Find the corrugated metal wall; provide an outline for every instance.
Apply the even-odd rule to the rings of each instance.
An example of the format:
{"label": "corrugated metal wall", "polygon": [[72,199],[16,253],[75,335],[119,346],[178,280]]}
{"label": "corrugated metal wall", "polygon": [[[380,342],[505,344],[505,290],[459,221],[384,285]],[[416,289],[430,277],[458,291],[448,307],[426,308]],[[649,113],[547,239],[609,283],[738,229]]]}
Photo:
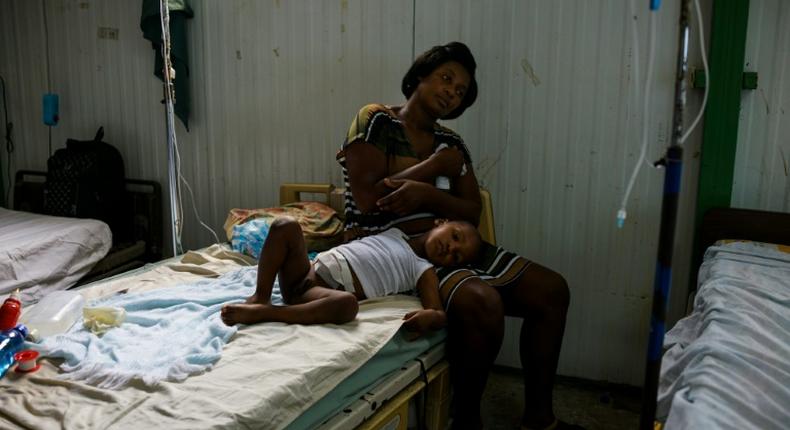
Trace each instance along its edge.
{"label": "corrugated metal wall", "polygon": [[[494,194],[497,233],[502,244],[566,275],[573,295],[560,365],[560,373],[641,385],[654,269],[663,173],[644,169],[635,186],[628,209],[629,220],[624,230],[617,230],[613,219],[637,156],[641,115],[634,105],[632,81],[634,75],[629,13],[626,2],[549,2],[527,1],[418,3],[415,39],[417,51],[445,40],[464,39],[479,56],[482,98],[455,126],[475,152],[478,177]],[[652,161],[660,157],[660,147],[669,141],[677,41],[678,2],[665,2],[657,21],[658,42],[649,134],[651,143],[648,155]],[[680,212],[673,306],[671,316],[678,319],[685,305],[683,293],[688,276],[691,218],[696,191],[697,158],[692,155],[699,146],[698,138],[689,141]],[[518,320],[509,320],[506,340],[497,362],[518,367]],[[647,58],[647,14],[639,1],[641,84],[644,80]]]}
{"label": "corrugated metal wall", "polygon": [[[627,3],[617,0],[588,2],[519,0],[419,2],[404,0],[314,2],[309,1],[194,1],[195,17],[189,25],[193,112],[189,133],[177,125],[184,175],[192,185],[200,217],[219,232],[228,208],[275,205],[279,183],[292,181],[341,182],[334,155],[357,108],[370,102],[400,103],[400,80],[415,53],[452,39],[466,42],[477,56],[481,91],[477,102],[462,118],[448,124],[463,135],[472,150],[479,179],[494,195],[497,234],[502,244],[562,273],[569,281],[573,296],[560,366],[560,374],[641,385],[645,352],[663,173],[652,169],[643,171],[632,194],[626,228],[616,231],[614,216],[638,152],[640,115],[633,97],[634,66]],[[16,147],[12,169],[44,169],[47,156],[47,128],[41,123],[40,98],[47,89],[47,60],[52,91],[61,95],[61,124],[53,130],[53,149],[61,147],[67,137],[90,138],[98,125],[105,126],[106,140],[119,147],[126,161],[128,176],[166,182],[166,152],[161,83],[153,77],[153,52],[139,30],[139,2],[71,0],[34,1],[8,0],[0,4],[0,71],[8,83],[9,113],[15,124]],[[665,1],[659,16],[654,95],[651,105],[649,158],[658,158],[669,137],[676,49],[678,1]],[[696,193],[698,136],[690,139],[680,210],[672,315],[677,319],[685,303],[693,204]],[[186,225],[183,243],[191,249],[213,241],[191,214],[189,197],[185,194]],[[511,320],[499,363],[518,366],[517,323]],[[647,12],[639,1],[641,75],[646,70]],[[98,27],[119,28],[119,40],[98,39]]]}
{"label": "corrugated metal wall", "polygon": [[790,3],[780,0],[751,0],[750,6],[744,70],[758,72],[758,90],[743,92],[732,200],[733,207],[790,212],[790,120],[790,31]]}

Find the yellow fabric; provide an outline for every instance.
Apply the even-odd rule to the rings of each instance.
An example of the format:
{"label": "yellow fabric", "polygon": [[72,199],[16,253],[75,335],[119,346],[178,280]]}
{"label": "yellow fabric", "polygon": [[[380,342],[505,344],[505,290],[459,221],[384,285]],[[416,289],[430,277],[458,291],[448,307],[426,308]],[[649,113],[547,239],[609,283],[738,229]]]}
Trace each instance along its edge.
{"label": "yellow fabric", "polygon": [[112,328],[117,327],[125,320],[126,314],[125,310],[123,308],[111,307],[84,307],[83,312],[84,326],[93,333],[99,335],[103,334]]}

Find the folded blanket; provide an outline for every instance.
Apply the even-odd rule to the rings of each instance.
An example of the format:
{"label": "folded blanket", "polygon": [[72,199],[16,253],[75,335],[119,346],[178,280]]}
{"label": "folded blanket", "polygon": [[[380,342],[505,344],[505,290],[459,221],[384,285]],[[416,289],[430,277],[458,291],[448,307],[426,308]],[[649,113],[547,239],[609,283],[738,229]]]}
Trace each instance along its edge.
{"label": "folded blanket", "polygon": [[90,306],[118,307],[125,309],[127,316],[123,324],[99,337],[84,328],[82,322],[75,324],[69,332],[44,339],[40,344],[32,346],[45,356],[64,358],[61,369],[67,372],[63,378],[80,381],[103,388],[121,389],[134,380],[140,380],[147,386],[155,386],[161,381],[181,381],[192,375],[206,371],[220,359],[223,346],[236,332],[236,328],[227,326],[218,318],[221,307],[229,301],[240,301],[253,293],[256,280],[256,267],[247,267],[228,273],[218,278],[141,293],[119,294],[92,302]]}

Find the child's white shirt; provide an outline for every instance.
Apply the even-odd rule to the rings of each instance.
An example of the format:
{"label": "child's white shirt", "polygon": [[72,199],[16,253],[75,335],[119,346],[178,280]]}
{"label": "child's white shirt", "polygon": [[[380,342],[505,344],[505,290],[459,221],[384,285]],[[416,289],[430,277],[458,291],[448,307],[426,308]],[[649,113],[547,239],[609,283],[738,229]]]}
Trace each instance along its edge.
{"label": "child's white shirt", "polygon": [[345,257],[359,280],[366,297],[371,298],[406,292],[415,288],[419,279],[425,271],[433,267],[431,263],[416,255],[408,243],[408,236],[395,227],[381,233],[363,238],[341,245],[335,249]]}

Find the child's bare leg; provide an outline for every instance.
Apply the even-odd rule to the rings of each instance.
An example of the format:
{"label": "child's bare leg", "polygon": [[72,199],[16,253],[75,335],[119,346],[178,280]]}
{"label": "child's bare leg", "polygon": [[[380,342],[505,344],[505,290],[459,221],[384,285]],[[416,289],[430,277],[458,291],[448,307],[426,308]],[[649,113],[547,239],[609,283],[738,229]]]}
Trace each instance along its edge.
{"label": "child's bare leg", "polygon": [[[228,325],[274,321],[295,324],[312,324],[333,323],[340,324],[353,320],[356,316],[358,308],[357,298],[352,293],[326,288],[325,282],[313,271],[307,255],[307,251],[299,224],[292,218],[285,217],[274,220],[260,255],[256,290],[255,294],[247,299],[246,304],[232,304],[224,306],[221,312],[221,319]],[[273,306],[269,303],[275,276],[279,276],[280,289],[284,300],[289,306]]]}
{"label": "child's bare leg", "polygon": [[[282,217],[274,220],[270,228],[259,259],[256,288],[255,293],[246,300],[246,304],[251,305],[255,304],[269,306],[272,289],[275,279],[279,274],[280,286],[283,297],[286,301],[291,291],[303,287],[310,273],[311,268],[300,226],[292,217]],[[233,304],[222,307],[221,316],[226,324],[231,325],[241,322],[246,323],[261,322],[265,319],[254,320],[248,309],[238,304]],[[236,311],[247,309],[240,314]]]}
{"label": "child's bare leg", "polygon": [[269,233],[263,245],[259,259],[256,288],[255,294],[247,299],[247,303],[269,303],[274,281],[279,273],[280,287],[285,298],[288,290],[303,282],[310,269],[310,264],[301,229],[297,221],[290,217],[281,217],[274,220],[270,226]]}
{"label": "child's bare leg", "polygon": [[290,324],[321,324],[328,323],[341,324],[354,320],[358,311],[358,303],[356,298],[352,293],[319,286],[313,286],[297,297],[287,306],[274,306],[270,304],[253,303],[247,304],[228,305],[223,310],[222,318],[226,324],[231,325],[238,323],[249,324],[260,322],[282,322]]}

